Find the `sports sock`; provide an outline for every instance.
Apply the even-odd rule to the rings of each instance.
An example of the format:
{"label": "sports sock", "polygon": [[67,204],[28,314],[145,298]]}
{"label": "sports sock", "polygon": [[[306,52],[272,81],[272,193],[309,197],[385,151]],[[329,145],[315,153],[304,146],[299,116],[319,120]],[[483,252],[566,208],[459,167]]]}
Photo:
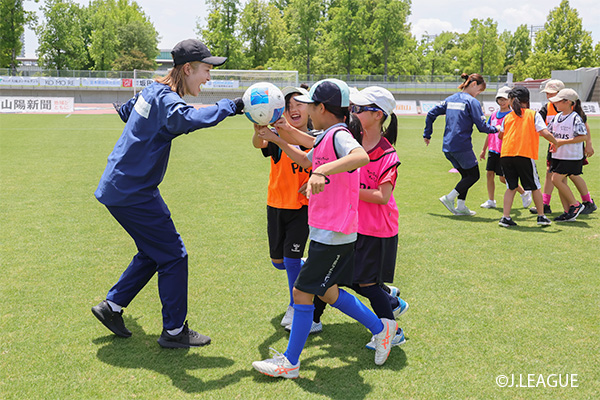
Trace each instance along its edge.
{"label": "sports sock", "polygon": [[543,199],[543,204],[548,205],[550,204],[551,199],[552,195],[551,194],[547,194],[543,193],[542,195]]}
{"label": "sports sock", "polygon": [[181,326],[181,327],[175,329],[169,330],[167,330],[167,333],[172,336],[175,336],[182,332],[182,331],[184,327],[185,326]]}
{"label": "sports sock", "polygon": [[582,198],[582,202],[592,202],[592,199],[590,194],[589,191],[586,195],[582,195],[581,198]]}
{"label": "sports sock", "polygon": [[379,285],[373,285],[361,287],[361,294],[369,299],[372,308],[376,315],[380,318],[394,319],[393,314],[393,310],[390,303],[389,296]]}
{"label": "sports sock", "polygon": [[380,319],[368,308],[354,296],[339,288],[339,296],[336,302],[331,305],[361,323],[375,335],[381,332],[384,327]]}
{"label": "sports sock", "polygon": [[314,305],[294,304],[294,313],[288,346],[284,354],[291,364],[297,364],[301,353],[308,337],[312,323],[312,318],[314,309]]}
{"label": "sports sock", "polygon": [[327,303],[322,300],[317,296],[315,296],[314,299],[314,305],[315,307],[313,317],[313,322],[318,323],[320,322],[320,319],[326,307]]}
{"label": "sports sock", "polygon": [[290,297],[290,301],[289,305],[294,305],[293,296],[293,290],[294,284],[299,274],[301,268],[301,264],[302,260],[299,258],[292,258],[284,257],[284,261],[285,269],[287,273],[288,283]]}
{"label": "sports sock", "polygon": [[459,194],[457,190],[456,192],[456,189],[454,189],[447,195],[446,196],[449,200],[453,201],[457,198]]}
{"label": "sports sock", "polygon": [[465,201],[466,200],[458,199],[457,202],[457,209],[462,209],[466,208]]}
{"label": "sports sock", "polygon": [[122,308],[121,306],[115,303],[110,300],[106,299],[107,303],[113,312],[121,312]]}
{"label": "sports sock", "polygon": [[276,263],[272,261],[272,264],[276,269],[281,270],[285,270],[285,266],[284,263]]}

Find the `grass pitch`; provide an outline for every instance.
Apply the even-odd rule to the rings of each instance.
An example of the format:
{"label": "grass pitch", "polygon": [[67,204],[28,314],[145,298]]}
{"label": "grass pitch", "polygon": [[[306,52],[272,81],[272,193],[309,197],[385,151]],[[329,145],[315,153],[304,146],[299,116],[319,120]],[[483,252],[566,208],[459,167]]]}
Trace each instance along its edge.
{"label": "grass pitch", "polygon": [[[487,210],[478,207],[486,198],[484,163],[480,167],[482,178],[470,192],[466,204],[478,214],[472,218],[451,216],[436,199],[453,188],[458,179],[441,152],[443,121],[438,121],[429,148],[421,140],[424,117],[401,117],[397,149],[402,162],[395,194],[400,211],[400,241],[395,284],[411,307],[399,322],[409,340],[401,348],[394,348],[385,366],[375,367],[372,352],[364,348],[371,335],[359,324],[330,307],[323,316],[324,333],[310,337],[302,356],[301,378],[294,381],[277,380],[255,373],[250,362],[268,357],[269,346],[284,352],[288,336],[278,324],[288,302],[285,274],[270,266],[266,236],[266,187],[269,163],[251,144],[252,127],[244,117],[231,117],[216,127],[199,131],[174,140],[169,170],[160,188],[190,254],[189,325],[214,339],[210,347],[188,350],[162,350],[156,342],[161,330],[160,306],[155,277],[125,311],[125,319],[134,336],[126,340],[113,336],[92,315],[89,308],[101,300],[135,254],[134,243],[92,194],[123,126],[116,115],[0,115],[0,399],[186,399],[514,399],[586,399],[600,397],[598,358],[600,351],[600,211],[571,222],[540,228],[516,196],[513,214],[520,226],[513,230],[498,227],[501,209]],[[583,171],[592,195],[600,202],[600,152]],[[506,376],[533,387],[498,387],[497,376]],[[567,387],[551,387],[553,376],[576,376]],[[485,136],[474,132],[474,149],[479,153]],[[600,118],[589,118],[594,137],[600,129]],[[497,181],[496,198],[500,205],[504,190]],[[551,207],[560,210],[557,191]]]}

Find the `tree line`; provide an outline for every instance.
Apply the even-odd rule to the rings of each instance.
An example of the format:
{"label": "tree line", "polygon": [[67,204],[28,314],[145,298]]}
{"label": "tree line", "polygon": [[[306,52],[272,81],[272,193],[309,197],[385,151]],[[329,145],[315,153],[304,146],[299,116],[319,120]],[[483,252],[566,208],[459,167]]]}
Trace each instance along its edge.
{"label": "tree line", "polygon": [[[458,72],[479,73],[483,75],[501,75],[510,72],[519,80],[529,77],[540,78],[549,77],[552,70],[600,66],[600,42],[593,45],[591,33],[583,29],[579,12],[565,0],[549,12],[544,27],[533,36],[526,24],[513,31],[498,32],[498,23],[491,18],[471,19],[468,33],[444,32],[435,36],[414,37],[410,31],[411,0],[247,0],[206,0],[209,15],[196,23],[196,34],[216,55],[228,57],[227,69],[261,69],[296,70],[303,74],[394,75],[454,75]],[[88,6],[80,6],[70,0],[44,0],[43,22],[38,24],[35,17],[23,11],[22,0],[0,0],[3,17],[0,26],[2,45],[0,52],[0,67],[15,66],[15,55],[21,51],[18,36],[26,24],[34,26],[40,44],[37,53],[40,65],[49,68],[111,70],[154,69],[157,53],[158,33],[140,5],[131,0],[91,0]]]}

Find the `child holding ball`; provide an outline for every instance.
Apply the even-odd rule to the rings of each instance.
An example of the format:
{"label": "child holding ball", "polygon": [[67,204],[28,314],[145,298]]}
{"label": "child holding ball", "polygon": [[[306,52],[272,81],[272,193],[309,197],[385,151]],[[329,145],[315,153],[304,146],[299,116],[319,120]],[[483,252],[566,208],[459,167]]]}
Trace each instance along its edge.
{"label": "child holding ball", "polygon": [[299,358],[308,337],[313,317],[313,296],[318,295],[324,301],[360,322],[376,337],[375,363],[380,366],[386,361],[391,348],[390,343],[396,335],[397,325],[394,320],[380,319],[353,295],[339,288],[337,284],[350,285],[353,279],[354,251],[358,226],[359,178],[357,169],[369,163],[369,157],[360,144],[360,129],[349,128],[347,124],[350,120],[349,103],[349,89],[345,82],[335,79],[325,79],[314,84],[307,96],[298,96],[295,100],[308,103],[308,112],[315,128],[324,130],[316,139],[314,147],[308,154],[291,146],[267,128],[261,130],[261,137],[277,144],[297,163],[304,168],[313,168],[308,184],[310,239],[308,257],[294,285],[294,315],[287,350],[282,354],[277,352],[273,358],[254,362],[253,367],[261,373],[274,377],[295,378],[299,376],[300,363]]}

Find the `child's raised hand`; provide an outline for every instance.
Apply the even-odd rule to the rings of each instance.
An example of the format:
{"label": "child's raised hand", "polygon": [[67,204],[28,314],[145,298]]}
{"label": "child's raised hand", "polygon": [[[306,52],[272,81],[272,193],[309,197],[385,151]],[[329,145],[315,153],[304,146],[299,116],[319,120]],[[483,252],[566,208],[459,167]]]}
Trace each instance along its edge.
{"label": "child's raised hand", "polygon": [[280,130],[289,131],[291,127],[290,126],[288,122],[284,116],[282,116],[276,121],[271,125],[278,130]]}
{"label": "child's raised hand", "polygon": [[257,136],[263,139],[271,142],[275,141],[278,137],[271,129],[266,126],[260,126],[255,124],[254,126]]}

